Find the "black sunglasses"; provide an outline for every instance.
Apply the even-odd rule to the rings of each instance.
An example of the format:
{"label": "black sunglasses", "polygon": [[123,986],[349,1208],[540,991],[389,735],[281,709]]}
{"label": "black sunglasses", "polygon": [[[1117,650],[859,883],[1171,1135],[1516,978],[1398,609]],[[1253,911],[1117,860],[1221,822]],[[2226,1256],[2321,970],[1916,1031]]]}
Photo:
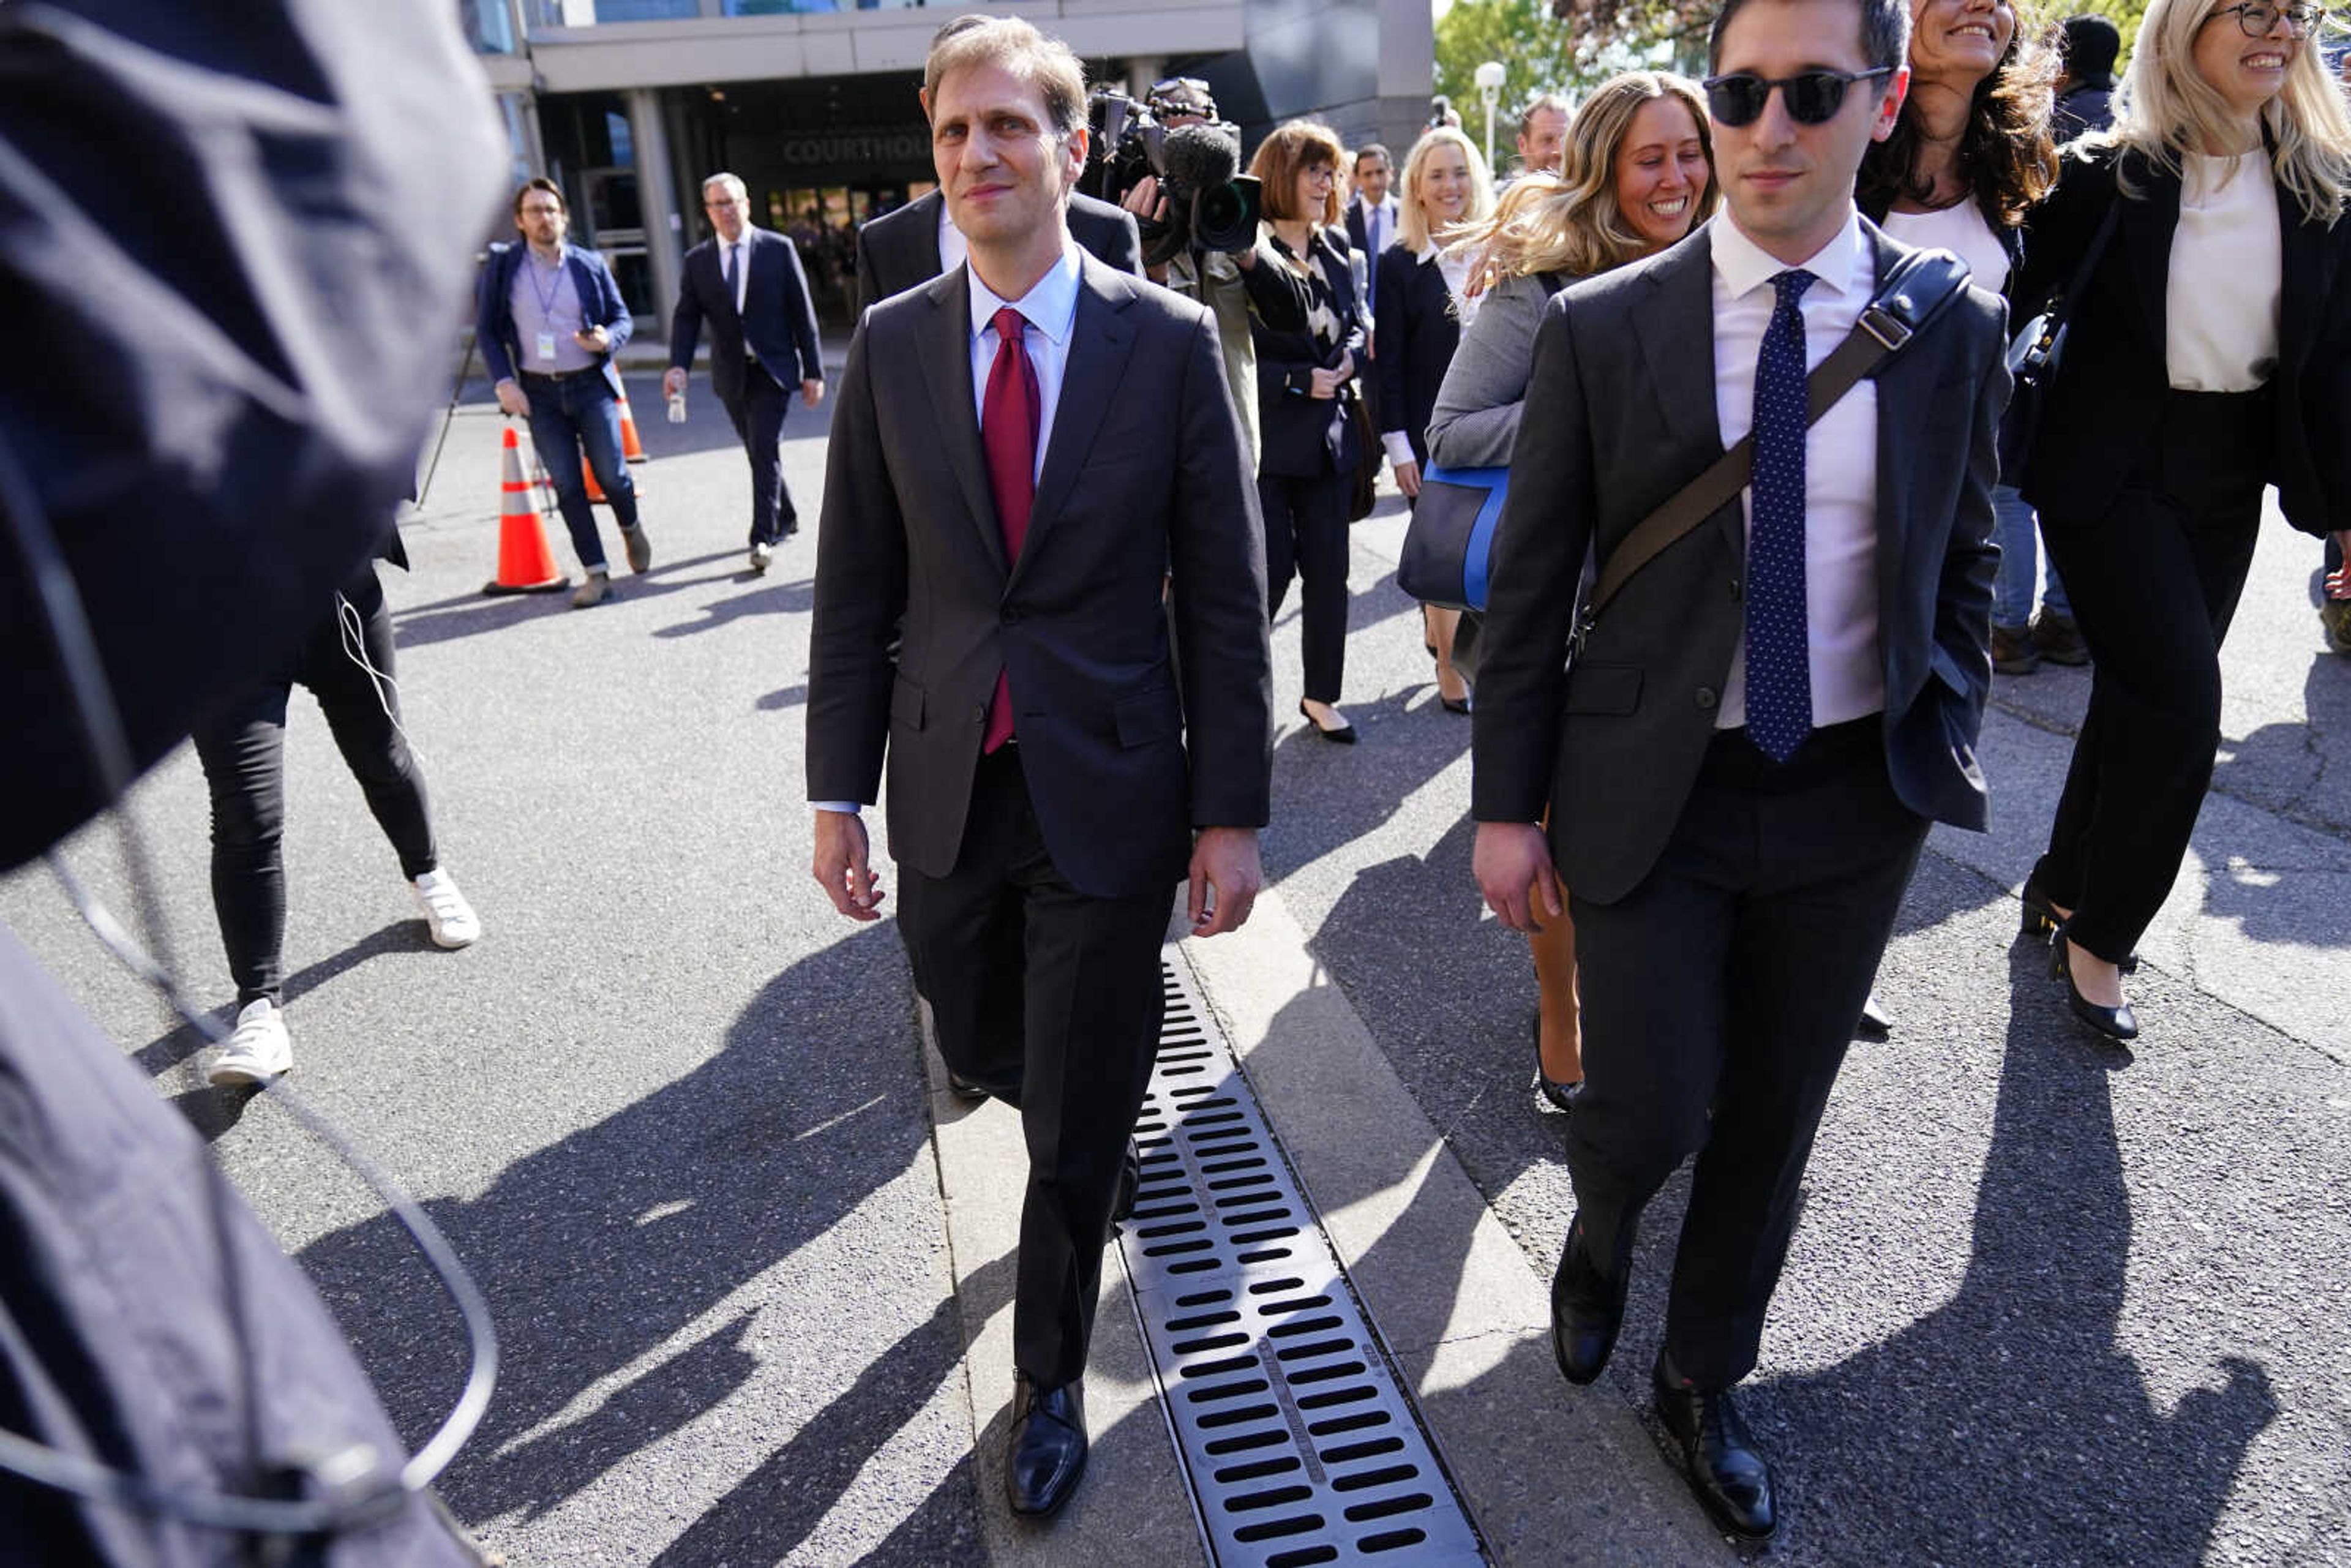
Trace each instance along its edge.
{"label": "black sunglasses", "polygon": [[1841,110],[1849,84],[1889,76],[1896,68],[1889,66],[1856,72],[1814,69],[1782,78],[1766,78],[1744,72],[1709,78],[1702,83],[1713,120],[1732,129],[1750,125],[1761,116],[1773,89],[1782,89],[1789,116],[1801,124],[1816,125],[1828,121]]}

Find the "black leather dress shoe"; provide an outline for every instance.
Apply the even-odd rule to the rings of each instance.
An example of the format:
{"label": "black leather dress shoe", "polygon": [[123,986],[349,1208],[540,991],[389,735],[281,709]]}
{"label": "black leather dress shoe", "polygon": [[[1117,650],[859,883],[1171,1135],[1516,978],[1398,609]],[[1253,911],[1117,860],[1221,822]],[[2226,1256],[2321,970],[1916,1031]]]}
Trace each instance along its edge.
{"label": "black leather dress shoe", "polygon": [[1140,1180],[1140,1154],[1137,1146],[1131,1138],[1125,1147],[1112,1213],[1113,1223],[1122,1223],[1131,1218],[1135,1205]]}
{"label": "black leather dress shoe", "polygon": [[2068,943],[2064,927],[2061,925],[2052,937],[2051,977],[2064,980],[2071,1013],[2082,1024],[2109,1040],[2123,1043],[2136,1039],[2139,1032],[2134,1010],[2126,999],[2114,1007],[2102,1006],[2085,998],[2073,981],[2070,972]]}
{"label": "black leather dress shoe", "polygon": [[948,1085],[951,1094],[959,1099],[969,1101],[981,1101],[988,1098],[988,1092],[984,1086],[958,1075],[950,1071],[948,1077]]}
{"label": "black leather dress shoe", "polygon": [[1604,1371],[1620,1330],[1629,1281],[1629,1270],[1621,1260],[1613,1279],[1591,1259],[1580,1215],[1572,1226],[1552,1287],[1552,1334],[1556,1360],[1564,1377],[1580,1386],[1593,1383]]}
{"label": "black leather dress shoe", "polygon": [[1081,1380],[1040,1391],[1026,1377],[1017,1377],[1006,1469],[1008,1503],[1015,1515],[1043,1516],[1057,1512],[1072,1494],[1084,1471],[1088,1452]]}
{"label": "black leather dress shoe", "polygon": [[1714,1522],[1728,1532],[1750,1542],[1769,1539],[1777,1525],[1773,1490],[1768,1464],[1755,1448],[1729,1389],[1708,1393],[1694,1387],[1674,1373],[1668,1359],[1662,1351],[1652,1375],[1656,1405],[1695,1495]]}

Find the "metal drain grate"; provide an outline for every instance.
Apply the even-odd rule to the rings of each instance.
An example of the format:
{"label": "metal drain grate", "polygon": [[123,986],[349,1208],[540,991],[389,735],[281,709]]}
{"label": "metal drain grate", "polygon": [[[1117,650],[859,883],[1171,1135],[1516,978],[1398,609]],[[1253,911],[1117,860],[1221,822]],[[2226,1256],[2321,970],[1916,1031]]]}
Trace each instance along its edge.
{"label": "metal drain grate", "polygon": [[1153,1080],[1137,1127],[1143,1181],[1121,1244],[1162,1393],[1214,1559],[1220,1568],[1301,1568],[1322,1563],[1468,1564],[1485,1561],[1471,1526],[1225,1041],[1216,1035],[1187,976],[1163,963],[1167,1008]]}

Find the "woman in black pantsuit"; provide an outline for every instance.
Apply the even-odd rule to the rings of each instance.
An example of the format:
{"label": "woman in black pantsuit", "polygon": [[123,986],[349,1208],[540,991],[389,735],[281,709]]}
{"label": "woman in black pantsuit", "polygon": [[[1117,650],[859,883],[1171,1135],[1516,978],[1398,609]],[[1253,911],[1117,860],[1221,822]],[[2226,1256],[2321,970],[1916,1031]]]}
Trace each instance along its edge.
{"label": "woman in black pantsuit", "polygon": [[1325,232],[1341,215],[1336,182],[1344,150],[1331,129],[1305,120],[1279,126],[1257,150],[1249,172],[1261,181],[1263,207],[1275,250],[1306,280],[1311,297],[1304,330],[1271,331],[1253,316],[1251,325],[1257,354],[1261,447],[1258,485],[1266,530],[1270,614],[1278,615],[1293,574],[1301,580],[1304,695],[1300,710],[1325,739],[1352,744],[1355,732],[1335,706],[1341,693],[1347,625],[1348,512],[1364,452],[1353,404],[1359,394],[1354,383],[1364,340],[1344,236]]}
{"label": "woman in black pantsuit", "polygon": [[2110,1039],[2134,1039],[2138,1025],[2121,988],[2136,945],[2176,881],[2211,772],[2220,732],[2220,650],[2251,562],[2265,485],[2276,484],[2288,521],[2316,535],[2351,520],[2351,225],[2339,222],[2351,187],[2351,121],[2311,42],[2320,12],[2306,0],[2157,0],[2145,15],[2114,133],[2069,148],[2057,190],[2032,219],[2016,298],[2027,309],[2071,278],[2112,204],[2121,203],[2111,240],[2074,308],[2064,355],[2018,487],[2036,508],[2095,663],[2093,692],[2045,852],[2024,888],[2026,933],[2054,929],[2053,972],[2064,977],[2074,1016]]}

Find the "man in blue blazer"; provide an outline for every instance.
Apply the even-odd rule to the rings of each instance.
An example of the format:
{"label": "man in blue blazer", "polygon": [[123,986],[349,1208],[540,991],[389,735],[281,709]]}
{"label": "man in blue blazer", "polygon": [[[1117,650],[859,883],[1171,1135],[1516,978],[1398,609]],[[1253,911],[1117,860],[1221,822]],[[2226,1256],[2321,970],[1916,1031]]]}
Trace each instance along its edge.
{"label": "man in blue blazer", "polygon": [[778,540],[798,532],[797,515],[782,477],[779,442],[791,385],[797,382],[805,405],[812,409],[822,400],[824,385],[813,300],[795,246],[788,238],[753,226],[746,185],[737,175],[721,172],[703,182],[704,205],[716,235],[687,252],[670,336],[671,361],[663,383],[669,397],[682,396],[705,317],[713,323],[710,381],[745,444],[751,466],[753,498],[749,563],[754,573],[765,572]]}
{"label": "man in blue blazer", "polygon": [[613,508],[632,571],[645,572],[651,565],[650,544],[639,519],[634,486],[623,463],[619,407],[622,386],[612,357],[630,336],[632,320],[610,268],[599,255],[565,241],[568,215],[560,187],[543,176],[525,184],[516,194],[513,216],[527,243],[493,251],[478,301],[477,338],[503,412],[528,421],[534,445],[555,486],[558,506],[588,577],[571,599],[575,609],[595,604],[610,594],[609,574],[579,459],[582,455]]}

